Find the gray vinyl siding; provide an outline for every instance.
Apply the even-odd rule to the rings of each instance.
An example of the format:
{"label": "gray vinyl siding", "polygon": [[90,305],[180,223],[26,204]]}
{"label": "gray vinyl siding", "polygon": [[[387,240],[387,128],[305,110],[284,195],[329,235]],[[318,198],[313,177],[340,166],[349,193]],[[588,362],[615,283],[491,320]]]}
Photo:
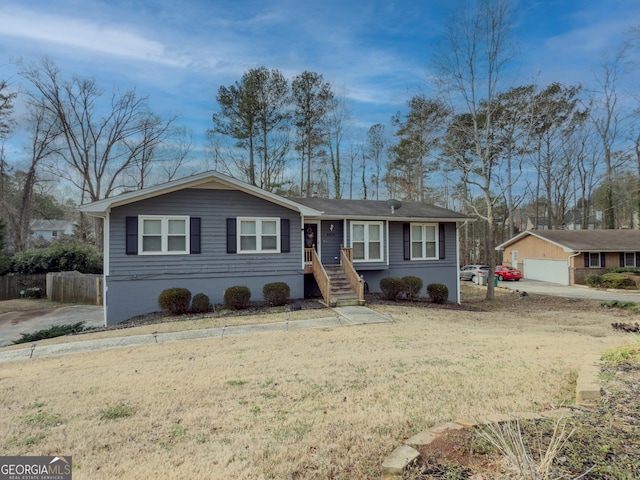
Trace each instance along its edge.
{"label": "gray vinyl siding", "polygon": [[423,281],[424,286],[421,295],[427,296],[426,286],[431,283],[440,283],[446,285],[449,291],[449,301],[457,301],[458,278],[456,230],[456,223],[445,223],[445,258],[429,260],[405,260],[403,246],[403,222],[391,222],[389,228],[389,264],[388,269],[373,270],[369,268],[365,269],[359,269],[359,265],[355,264],[356,270],[363,275],[368,288],[371,293],[380,293],[379,283],[382,278],[391,277],[402,277],[410,275],[420,277]]}
{"label": "gray vinyl siding", "polygon": [[[208,295],[213,303],[222,303],[225,288],[244,284],[252,290],[252,300],[262,300],[262,285],[276,281],[286,281],[291,289],[291,298],[301,298],[304,294],[303,285],[301,224],[299,213],[240,191],[204,189],[186,189],[115,208],[111,211],[109,226],[110,249],[109,274],[107,278],[107,320],[109,324],[117,323],[136,315],[158,310],[157,297],[164,288],[181,287],[187,288],[194,294],[202,292]],[[201,217],[201,253],[177,255],[127,255],[125,251],[126,217],[141,215],[172,215]],[[290,251],[286,253],[240,254],[227,254],[226,218],[251,217],[257,218],[272,217],[290,220]]]}

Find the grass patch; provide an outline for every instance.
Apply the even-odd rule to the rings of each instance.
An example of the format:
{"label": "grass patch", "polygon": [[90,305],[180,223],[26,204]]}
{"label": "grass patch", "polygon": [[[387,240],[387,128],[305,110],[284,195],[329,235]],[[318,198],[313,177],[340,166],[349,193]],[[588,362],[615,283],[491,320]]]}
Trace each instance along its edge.
{"label": "grass patch", "polygon": [[614,367],[620,366],[622,364],[630,362],[636,363],[640,362],[640,342],[611,349],[603,354],[602,359],[606,365]]}
{"label": "grass patch", "polygon": [[120,403],[113,406],[108,405],[99,412],[101,413],[100,420],[112,420],[116,419],[129,417],[133,416],[135,412],[135,408],[131,405],[123,403]]}
{"label": "grass patch", "polygon": [[230,386],[242,386],[246,384],[247,382],[243,380],[229,380],[225,383]]}
{"label": "grass patch", "polygon": [[27,333],[29,334],[22,333],[20,339],[14,341],[14,344],[28,343],[46,339],[79,333],[85,331],[84,326],[85,322],[81,321],[73,324],[68,324],[50,327],[50,328],[37,331],[33,333]]}
{"label": "grass patch", "polygon": [[[36,455],[49,451],[70,451],[83,460],[82,476],[88,478],[148,478],[170,469],[176,478],[226,478],[269,478],[379,480],[382,460],[408,438],[432,426],[462,418],[517,411],[543,411],[555,406],[560,392],[572,389],[572,373],[580,370],[586,354],[598,354],[629,340],[611,329],[612,317],[628,318],[627,312],[601,308],[600,302],[531,296],[522,299],[500,288],[499,301],[490,305],[480,300],[467,309],[434,308],[431,303],[373,304],[369,307],[396,320],[389,323],[360,326],[339,326],[309,331],[283,330],[263,334],[166,343],[2,363],[0,379],[6,386],[0,399],[0,441],[7,455]],[[157,325],[91,334],[90,338],[175,329],[203,328],[218,324],[195,321]],[[40,410],[64,413],[64,428],[27,426],[19,417]],[[300,312],[239,318],[249,323],[280,322]],[[122,418],[121,409],[134,415],[124,420],[109,422],[109,418]],[[203,321],[231,323],[235,316]],[[70,336],[50,342],[69,342],[79,338]],[[38,444],[18,446],[19,441]]]}
{"label": "grass patch", "polygon": [[29,447],[34,446],[38,444],[47,437],[45,433],[40,432],[33,434],[28,434],[16,441],[16,445],[22,447]]}
{"label": "grass patch", "polygon": [[22,420],[26,423],[33,426],[45,427],[50,426],[56,426],[62,423],[62,418],[60,414],[45,410],[40,409],[36,412],[34,412],[21,417]]}
{"label": "grass patch", "polygon": [[611,301],[606,301],[601,303],[601,306],[605,308],[617,308],[632,311],[636,311],[640,310],[640,305],[635,302],[613,300]]}

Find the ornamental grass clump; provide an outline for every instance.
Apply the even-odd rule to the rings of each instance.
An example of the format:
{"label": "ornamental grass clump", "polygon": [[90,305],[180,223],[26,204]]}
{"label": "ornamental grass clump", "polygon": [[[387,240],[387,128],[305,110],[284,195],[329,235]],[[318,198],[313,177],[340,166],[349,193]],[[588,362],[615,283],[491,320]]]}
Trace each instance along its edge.
{"label": "ornamental grass clump", "polygon": [[180,315],[188,313],[191,305],[191,293],[188,289],[176,287],[164,290],[160,295],[158,299],[158,304],[161,309],[169,312],[174,315]]}

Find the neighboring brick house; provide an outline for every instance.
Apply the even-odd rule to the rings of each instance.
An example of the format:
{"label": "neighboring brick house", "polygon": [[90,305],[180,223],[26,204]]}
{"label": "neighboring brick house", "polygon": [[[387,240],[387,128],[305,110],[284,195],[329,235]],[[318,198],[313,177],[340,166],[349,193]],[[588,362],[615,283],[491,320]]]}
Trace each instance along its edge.
{"label": "neighboring brick house", "polygon": [[605,273],[609,267],[640,267],[640,230],[527,230],[495,248],[503,253],[503,263],[523,270],[523,278],[551,282],[566,285],[585,284],[584,276],[590,273]]}

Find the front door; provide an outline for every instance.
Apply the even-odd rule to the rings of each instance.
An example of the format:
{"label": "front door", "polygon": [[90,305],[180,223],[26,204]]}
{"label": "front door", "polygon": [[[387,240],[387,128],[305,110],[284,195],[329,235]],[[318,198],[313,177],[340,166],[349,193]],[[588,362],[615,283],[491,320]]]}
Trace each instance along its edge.
{"label": "front door", "polygon": [[318,225],[314,223],[315,224],[310,224],[304,223],[304,248],[314,248],[318,252]]}

